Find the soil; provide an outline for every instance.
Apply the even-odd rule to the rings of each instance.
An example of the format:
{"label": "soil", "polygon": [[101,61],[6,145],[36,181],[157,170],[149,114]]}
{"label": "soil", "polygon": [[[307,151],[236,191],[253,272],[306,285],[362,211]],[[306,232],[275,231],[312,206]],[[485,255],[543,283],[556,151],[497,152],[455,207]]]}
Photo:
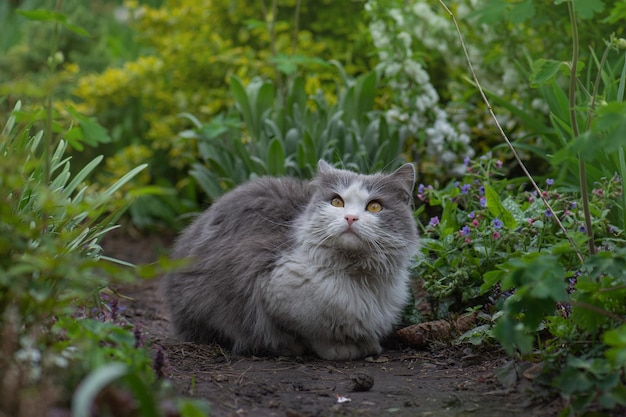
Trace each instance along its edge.
{"label": "soil", "polygon": [[[124,298],[125,316],[142,330],[153,347],[160,346],[167,354],[166,375],[180,394],[206,400],[211,404],[212,416],[254,416],[307,417],[311,416],[420,417],[476,416],[481,417],[553,416],[558,414],[558,403],[546,404],[541,402],[535,391],[529,390],[530,384],[500,351],[486,352],[473,347],[455,347],[439,344],[426,350],[416,350],[394,339],[384,342],[384,352],[379,356],[348,362],[322,360],[314,357],[292,358],[265,358],[235,355],[217,345],[198,345],[180,342],[173,337],[160,289],[160,279],[156,278],[118,289]],[[173,236],[135,236],[119,232],[108,235],[103,244],[106,255],[138,264],[154,262],[158,256],[166,254]],[[501,369],[509,369],[506,387],[497,376]]]}

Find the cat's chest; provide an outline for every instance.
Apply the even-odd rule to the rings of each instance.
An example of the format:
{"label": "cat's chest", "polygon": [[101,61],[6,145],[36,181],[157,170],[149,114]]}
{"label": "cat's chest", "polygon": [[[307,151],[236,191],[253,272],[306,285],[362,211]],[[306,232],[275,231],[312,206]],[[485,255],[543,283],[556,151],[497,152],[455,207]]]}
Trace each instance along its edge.
{"label": "cat's chest", "polygon": [[376,269],[369,266],[366,259],[362,259],[358,254],[348,257],[344,256],[340,257],[317,252],[315,251],[297,250],[279,258],[266,284],[270,292],[279,293],[286,297],[293,293],[304,289],[310,295],[316,294],[317,297],[330,297],[334,294],[341,294],[358,299],[365,299],[369,298],[382,299],[403,285],[396,278],[402,281],[402,277],[394,276],[393,272]]}
{"label": "cat's chest", "polygon": [[406,301],[408,274],[400,272],[389,276],[379,276],[371,271],[365,271],[359,268],[351,268],[345,264],[336,265],[331,262],[320,262],[320,259],[311,259],[310,254],[299,256],[288,256],[281,258],[267,280],[263,280],[262,287],[263,300],[268,313],[273,317],[279,318],[284,325],[307,333],[310,325],[317,329],[327,329],[333,326],[354,332],[356,336],[370,332],[371,328],[387,328],[394,320]]}

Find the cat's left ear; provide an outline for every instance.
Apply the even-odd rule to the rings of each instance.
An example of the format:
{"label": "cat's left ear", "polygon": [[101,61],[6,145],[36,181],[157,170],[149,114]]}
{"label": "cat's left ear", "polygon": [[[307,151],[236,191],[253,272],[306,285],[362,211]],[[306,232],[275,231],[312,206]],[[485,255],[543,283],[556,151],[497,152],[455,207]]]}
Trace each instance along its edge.
{"label": "cat's left ear", "polygon": [[336,169],[324,160],[319,160],[317,166],[317,173],[322,175],[330,172]]}
{"label": "cat's left ear", "polygon": [[413,165],[409,163],[402,166],[395,171],[391,176],[401,187],[407,194],[409,202],[411,201],[415,184],[415,169]]}

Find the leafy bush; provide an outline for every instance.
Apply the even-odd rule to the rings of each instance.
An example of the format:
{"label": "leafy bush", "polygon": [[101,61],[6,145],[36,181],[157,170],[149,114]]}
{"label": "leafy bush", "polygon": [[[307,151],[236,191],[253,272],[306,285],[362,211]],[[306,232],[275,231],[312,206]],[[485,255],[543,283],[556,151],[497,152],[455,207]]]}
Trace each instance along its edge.
{"label": "leafy bush", "polygon": [[[489,319],[489,323],[463,338],[478,343],[486,337],[495,337],[509,354],[539,362],[544,373],[536,380],[554,388],[565,401],[561,416],[572,416],[602,410],[618,415],[626,408],[626,378],[624,371],[625,274],[624,199],[623,187],[624,163],[623,127],[626,116],[623,105],[626,74],[623,51],[615,61],[609,55],[624,43],[610,35],[599,60],[592,52],[586,61],[576,53],[580,41],[576,18],[586,19],[600,10],[576,9],[579,3],[567,2],[574,45],[572,63],[565,64],[544,57],[534,62],[530,80],[550,106],[549,123],[536,116],[530,104],[522,111],[500,99],[494,101],[521,118],[520,128],[538,135],[537,149],[522,143],[520,148],[539,154],[548,150],[547,157],[553,168],[538,188],[531,176],[520,179],[500,179],[502,163],[488,156],[478,161],[468,161],[468,176],[442,189],[421,186],[420,197],[427,204],[422,210],[425,238],[425,256],[417,260],[416,273],[424,278],[439,315],[470,308],[482,311]],[[557,78],[564,68],[567,79],[564,84]],[[587,75],[576,70],[586,62]],[[521,2],[519,6],[532,7],[533,2]],[[615,5],[612,11],[622,10]]]}
{"label": "leafy bush", "polygon": [[[162,353],[157,350],[154,364],[137,331],[120,316],[117,299],[110,294],[111,276],[117,276],[116,283],[136,277],[130,270],[122,270],[103,255],[99,242],[106,233],[116,227],[115,223],[136,196],[144,194],[146,190],[137,189],[130,193],[123,192],[123,187],[145,168],[144,163],[104,187],[88,186],[87,181],[104,157],[98,156],[84,164],[76,174],[72,173],[67,140],[58,138],[57,114],[52,106],[54,94],[61,89],[56,71],[62,60],[53,48],[45,82],[47,86],[40,111],[23,110],[18,100],[0,135],[0,297],[0,414],[22,416],[61,412],[71,408],[74,416],[108,413],[122,402],[130,411],[153,417],[162,415],[156,393],[164,394],[167,385],[157,379],[162,375]],[[101,131],[99,125],[69,107],[72,116],[81,120],[81,132],[65,131],[78,150]],[[62,13],[43,10],[32,10],[22,14],[29,19],[53,24],[55,35],[63,28],[79,33],[83,30],[69,23]],[[189,414],[203,409],[202,404],[182,401],[180,407]]]}
{"label": "leafy bush", "polygon": [[227,82],[234,74],[246,82],[257,76],[274,79],[280,96],[289,78],[304,69],[316,75],[317,86],[335,74],[326,60],[333,58],[342,60],[350,72],[359,72],[367,68],[366,29],[359,17],[359,2],[324,1],[324,7],[317,7],[319,2],[298,2],[299,8],[293,2],[277,3],[277,11],[265,10],[257,3],[206,0],[200,1],[168,1],[160,8],[147,7],[136,2],[128,2],[131,23],[138,31],[141,42],[153,52],[118,67],[111,67],[97,75],[87,75],[80,79],[74,93],[81,101],[78,110],[90,115],[97,115],[99,122],[110,129],[117,153],[107,168],[117,174],[127,166],[127,155],[140,154],[150,157],[152,181],[156,183],[169,181],[170,185],[183,188],[190,162],[198,157],[190,142],[178,140],[177,133],[191,126],[187,120],[179,117],[178,113],[191,113],[203,121],[229,108],[233,99],[228,93]]}
{"label": "leafy bush", "polygon": [[231,77],[231,91],[236,100],[238,115],[222,114],[205,125],[189,115],[196,122],[197,130],[183,132],[183,136],[197,141],[202,162],[193,164],[191,174],[212,201],[217,199],[222,193],[255,176],[264,175],[289,175],[307,178],[313,175],[318,159],[339,163],[348,168],[366,172],[392,168],[402,163],[400,156],[404,147],[404,138],[389,124],[381,113],[374,110],[374,103],[376,92],[376,73],[366,73],[354,81],[344,74],[343,85],[338,86],[336,102],[332,102],[320,91],[313,95],[306,94],[304,78],[294,78],[284,99],[277,97],[273,82],[256,79],[245,88],[240,78]]}
{"label": "leafy bush", "polygon": [[[28,0],[19,2],[3,2],[0,6],[0,17],[5,33],[12,36],[4,36],[0,45],[0,95],[7,98],[9,106],[18,99],[23,102],[24,108],[28,108],[31,104],[37,103],[49,93],[48,72],[51,47],[50,40],[55,39],[55,54],[60,57],[66,70],[62,76],[75,82],[79,75],[101,71],[110,65],[137,58],[140,48],[136,43],[131,42],[133,33],[128,27],[115,18],[116,2],[85,2],[81,0],[65,0],[57,18],[62,20],[68,30],[55,32],[54,26],[46,23],[52,19],[52,14],[44,10],[51,3],[44,0]],[[69,99],[73,84],[69,83],[62,85],[56,83],[56,95],[64,100]],[[12,107],[6,106],[6,114],[10,113]],[[34,18],[38,12],[43,19]],[[19,7],[14,7],[10,3],[19,3]]]}
{"label": "leafy bush", "polygon": [[[89,415],[96,394],[118,380],[117,389],[127,389],[134,395],[143,416],[159,416],[156,396],[150,393],[158,387],[155,372],[147,350],[136,337],[132,326],[120,317],[116,299],[106,295],[111,275],[119,277],[117,282],[134,277],[106,260],[98,243],[132,201],[132,195],[119,193],[120,188],[146,166],[138,166],[107,189],[97,192],[84,183],[103,157],[96,158],[73,176],[69,158],[66,154],[67,142],[61,140],[49,154],[40,152],[47,142],[44,131],[29,136],[30,126],[18,104],[0,136],[0,188],[3,199],[0,205],[0,347],[1,412],[8,415],[41,414],[53,407],[68,407],[70,403],[76,415]],[[110,407],[100,399],[97,408]]]}

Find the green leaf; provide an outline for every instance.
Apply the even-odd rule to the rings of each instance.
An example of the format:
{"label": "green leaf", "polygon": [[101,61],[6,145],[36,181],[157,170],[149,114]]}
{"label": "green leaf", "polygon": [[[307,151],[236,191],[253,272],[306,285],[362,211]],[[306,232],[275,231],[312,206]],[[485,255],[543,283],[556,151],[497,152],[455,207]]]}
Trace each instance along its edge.
{"label": "green leaf", "polygon": [[494,328],[494,335],[502,345],[505,350],[509,355],[513,355],[516,347],[518,349],[523,353],[529,353],[532,351],[533,343],[533,337],[525,332],[523,327],[520,323],[516,323],[510,316],[501,316],[498,320]]}
{"label": "green leaf", "polygon": [[263,82],[257,91],[256,97],[255,108],[256,116],[259,120],[256,121],[260,129],[262,122],[260,119],[269,113],[272,109],[274,104],[275,94],[273,83],[269,82]]}
{"label": "green leaf", "polygon": [[129,369],[125,364],[119,363],[110,363],[94,370],[80,383],[72,398],[72,417],[89,417],[93,414],[91,412],[93,402],[97,395],[105,388],[114,381],[128,374]]}
{"label": "green leaf", "polygon": [[600,108],[599,108],[591,130],[582,134],[571,141],[571,151],[579,154],[582,159],[588,162],[594,161],[598,156],[599,153],[611,154],[624,147],[626,135],[626,102],[612,102]]}
{"label": "green leaf", "polygon": [[373,109],[375,100],[377,75],[375,71],[372,71],[359,78],[357,83],[356,102],[356,113],[353,117],[360,123],[363,121],[368,112]]}
{"label": "green leaf", "polygon": [[235,99],[235,101],[243,117],[245,123],[249,129],[252,129],[254,125],[253,115],[249,100],[248,95],[244,86],[242,82],[238,77],[234,75],[230,77],[230,90]]}
{"label": "green leaf", "polygon": [[535,15],[535,8],[533,4],[533,0],[526,0],[514,4],[511,8],[508,13],[508,17],[512,24],[520,24],[531,18]]}
{"label": "green leaf", "polygon": [[95,168],[102,161],[103,157],[101,154],[87,164],[74,178],[68,186],[64,188],[62,195],[65,198],[69,198],[76,188]]}
{"label": "green leaf", "polygon": [[479,9],[475,12],[470,14],[468,17],[478,17],[477,23],[482,24],[491,24],[501,22],[504,15],[508,7],[508,3],[504,0],[488,0],[485,5],[485,6]]}
{"label": "green leaf", "polygon": [[511,229],[515,229],[517,225],[517,222],[513,216],[504,206],[501,202],[498,193],[491,187],[485,183],[484,186],[485,190],[485,194],[487,205],[488,210],[493,216],[501,219],[507,228]]}
{"label": "green leaf", "polygon": [[555,80],[556,75],[564,65],[565,66],[567,65],[563,62],[554,60],[546,59],[541,58],[533,62],[532,67],[532,72],[530,77],[530,81],[531,87],[537,87],[542,84],[546,84],[551,82]]}
{"label": "green leaf", "polygon": [[196,163],[192,165],[192,168],[189,173],[196,181],[198,184],[211,200],[214,201],[218,199],[224,192],[220,186],[218,179],[207,168],[200,164]]}
{"label": "green leaf", "polygon": [[329,63],[320,58],[307,56],[308,55],[294,54],[290,55],[284,54],[278,54],[270,58],[270,62],[275,65],[277,69],[287,75],[291,75],[297,72],[299,66],[307,68],[318,66],[327,67],[331,65]]}
{"label": "green leaf", "polygon": [[592,18],[594,15],[599,14],[603,12],[605,8],[604,1],[602,0],[573,0],[575,7],[576,14],[582,19],[584,20]]}
{"label": "green leaf", "polygon": [[124,378],[132,392],[133,392],[136,400],[139,406],[138,409],[140,415],[148,417],[152,416],[157,417],[161,415],[158,409],[155,396],[151,393],[150,387],[137,373],[128,373]]}
{"label": "green leaf", "polygon": [[92,146],[96,146],[101,143],[109,143],[112,141],[106,129],[99,124],[95,119],[87,117],[81,114],[72,106],[68,106],[67,110],[71,115],[79,124],[79,126],[83,134],[80,139],[84,142]]}
{"label": "green leaf", "polygon": [[143,164],[136,167],[127,173],[121,178],[108,188],[105,192],[100,195],[103,201],[109,200],[113,195],[116,192],[125,184],[129,181],[141,171],[146,168],[149,164]]}
{"label": "green leaf", "polygon": [[577,392],[583,392],[587,391],[593,387],[593,383],[584,370],[571,366],[566,366],[559,377],[556,380],[557,385],[562,392],[566,394],[571,394]]}
{"label": "green leaf", "polygon": [[67,17],[65,14],[53,11],[42,9],[36,9],[34,10],[18,10],[18,14],[19,14],[30,20],[39,21],[48,21],[55,22],[61,25],[71,31],[81,36],[88,37],[90,36],[89,32],[83,28],[70,23],[67,21]]}
{"label": "green leaf", "polygon": [[177,400],[177,405],[180,412],[181,417],[205,417],[210,415],[211,408],[207,402],[200,400],[183,398]]}
{"label": "green leaf", "polygon": [[286,171],[285,166],[285,151],[282,142],[278,138],[274,138],[271,142],[269,147],[268,160],[268,170],[271,175],[279,176],[284,175]]}

